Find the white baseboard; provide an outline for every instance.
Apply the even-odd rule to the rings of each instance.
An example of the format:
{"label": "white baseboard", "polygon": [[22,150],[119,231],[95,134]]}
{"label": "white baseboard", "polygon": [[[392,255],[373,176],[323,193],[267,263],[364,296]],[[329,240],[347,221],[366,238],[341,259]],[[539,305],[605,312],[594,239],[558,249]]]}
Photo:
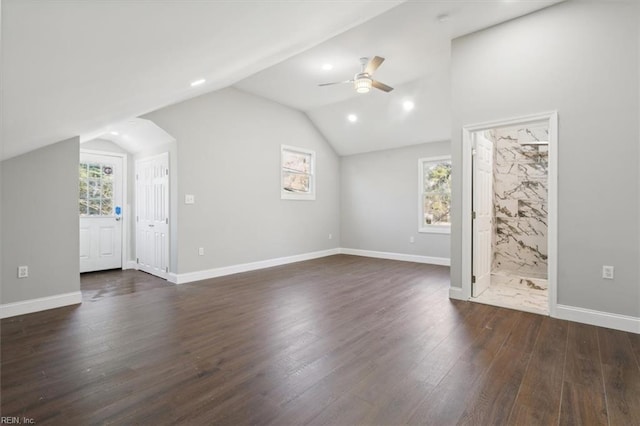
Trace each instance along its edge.
{"label": "white baseboard", "polygon": [[449,290],[449,297],[450,299],[461,300],[468,300],[463,296],[463,292],[462,288],[456,287],[450,287]]}
{"label": "white baseboard", "polygon": [[448,258],[433,257],[417,255],[403,254],[399,253],[383,252],[346,248],[341,248],[339,253],[343,254],[394,260],[439,265],[446,266],[450,266],[450,259]]}
{"label": "white baseboard", "polygon": [[122,269],[125,270],[135,269],[136,270],[138,269],[137,264],[135,261],[131,260],[127,261],[126,261]]}
{"label": "white baseboard", "polygon": [[26,300],[17,302],[0,305],[0,318],[6,318],[51,309],[82,303],[82,297],[81,292],[77,292],[73,292],[46,297]]}
{"label": "white baseboard", "polygon": [[557,304],[554,317],[561,319],[577,322],[613,329],[640,334],[640,318],[629,316],[598,311],[570,306]]}
{"label": "white baseboard", "polygon": [[170,283],[181,284],[213,278],[239,273],[277,266],[308,260],[339,254],[344,254],[404,261],[429,264],[449,266],[451,259],[423,256],[365,250],[342,248],[337,248],[320,251],[285,257],[277,258],[254,262],[185,273],[179,274],[169,273],[167,278]]}
{"label": "white baseboard", "polygon": [[169,281],[176,284],[181,284],[213,278],[239,273],[277,266],[308,260],[324,257],[332,255],[340,254],[340,248],[326,250],[320,251],[285,257],[271,259],[260,261],[217,268],[180,274],[176,274],[170,273],[168,277]]}

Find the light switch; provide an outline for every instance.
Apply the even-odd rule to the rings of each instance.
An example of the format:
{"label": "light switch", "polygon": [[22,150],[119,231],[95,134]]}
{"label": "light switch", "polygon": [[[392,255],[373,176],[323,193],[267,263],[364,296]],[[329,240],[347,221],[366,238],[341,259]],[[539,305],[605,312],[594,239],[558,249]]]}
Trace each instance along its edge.
{"label": "light switch", "polygon": [[185,204],[194,204],[195,202],[195,195],[191,194],[186,194],[185,197]]}

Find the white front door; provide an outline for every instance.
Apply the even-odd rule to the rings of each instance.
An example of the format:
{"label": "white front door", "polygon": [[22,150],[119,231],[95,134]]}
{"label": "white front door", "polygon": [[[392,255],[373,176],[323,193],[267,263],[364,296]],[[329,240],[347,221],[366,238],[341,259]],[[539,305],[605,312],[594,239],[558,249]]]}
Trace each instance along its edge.
{"label": "white front door", "polygon": [[122,268],[122,203],[123,189],[122,185],[123,161],[122,157],[93,154],[81,152],[80,157],[79,175],[80,253],[80,273],[109,269]]}
{"label": "white front door", "polygon": [[152,157],[136,161],[136,253],[138,269],[163,278],[167,278],[169,257],[169,179],[168,152]]}
{"label": "white front door", "polygon": [[493,208],[493,143],[483,136],[481,132],[476,132],[475,137],[475,147],[473,157],[473,262],[472,296],[477,297],[490,286],[492,258],[492,230]]}

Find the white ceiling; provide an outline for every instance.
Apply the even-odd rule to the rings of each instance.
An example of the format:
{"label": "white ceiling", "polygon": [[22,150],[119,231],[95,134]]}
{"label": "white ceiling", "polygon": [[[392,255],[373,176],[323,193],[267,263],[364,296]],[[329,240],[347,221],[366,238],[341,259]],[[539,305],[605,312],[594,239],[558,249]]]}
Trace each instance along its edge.
{"label": "white ceiling", "polygon": [[[2,0],[1,52],[2,56],[2,142],[0,158],[8,158],[71,137],[88,133],[193,96],[228,86],[243,78],[305,50],[394,6],[401,1],[328,1],[306,0],[287,1],[169,0],[142,1],[134,0],[107,1],[93,0],[40,1],[28,0]],[[205,77],[208,83],[191,89],[189,82]]]}
{"label": "white ceiling", "polygon": [[[328,1],[308,0],[286,1],[265,0],[261,1],[194,0],[116,1],[80,0],[56,1],[2,0],[2,142],[0,158],[8,158],[77,135],[97,135],[152,110],[230,85],[305,111],[341,155],[445,139],[450,135],[449,55],[451,38],[510,19],[559,1],[496,0],[438,1]],[[317,83],[351,78],[359,69],[359,57],[375,55],[387,58],[374,77],[396,88],[389,95],[378,91],[357,96],[349,85],[317,87]],[[417,106],[409,115],[399,108],[405,98],[412,98]],[[206,84],[192,89],[188,83],[199,78],[207,78]],[[346,122],[348,112],[360,116],[356,123]],[[319,68],[327,61],[335,66],[329,73]],[[440,23],[438,16],[447,13],[450,19]]]}
{"label": "white ceiling", "polygon": [[[464,1],[409,1],[315,47],[238,82],[234,86],[306,112],[311,119],[340,155],[346,155],[420,143],[448,140],[451,132],[450,109],[450,45],[453,38],[476,31],[548,6],[559,1],[501,1],[468,0]],[[318,83],[349,80],[360,70],[359,57],[370,57],[378,55],[387,59],[373,76],[396,89],[388,94],[377,90],[364,94],[357,94],[350,84],[318,87]],[[408,113],[401,106],[405,100],[412,100],[416,107]],[[347,121],[348,114],[356,114],[359,120],[354,123]],[[327,62],[333,65],[332,71],[324,71],[321,66]]]}

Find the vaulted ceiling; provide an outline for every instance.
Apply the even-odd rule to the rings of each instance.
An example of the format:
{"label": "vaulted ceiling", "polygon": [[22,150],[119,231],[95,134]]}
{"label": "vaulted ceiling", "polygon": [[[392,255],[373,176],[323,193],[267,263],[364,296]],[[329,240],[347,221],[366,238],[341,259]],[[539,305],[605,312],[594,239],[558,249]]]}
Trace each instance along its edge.
{"label": "vaulted ceiling", "polygon": [[[8,158],[76,135],[97,136],[119,123],[170,104],[231,85],[246,91],[304,111],[341,155],[449,138],[449,55],[451,38],[501,22],[560,1],[494,1],[478,0],[441,2],[419,1],[260,1],[240,2],[218,1],[121,1],[115,2],[76,0],[61,2],[2,0],[2,142],[0,158]],[[374,77],[396,88],[389,94],[378,91],[360,95],[349,85],[318,87],[318,83],[351,78],[359,69],[359,57],[379,55],[387,58]],[[403,101],[411,99],[416,107],[408,112],[400,108]],[[205,84],[191,88],[190,81],[205,78]],[[346,120],[348,113],[359,116],[355,124]],[[329,72],[321,68],[326,62],[334,66]]]}

